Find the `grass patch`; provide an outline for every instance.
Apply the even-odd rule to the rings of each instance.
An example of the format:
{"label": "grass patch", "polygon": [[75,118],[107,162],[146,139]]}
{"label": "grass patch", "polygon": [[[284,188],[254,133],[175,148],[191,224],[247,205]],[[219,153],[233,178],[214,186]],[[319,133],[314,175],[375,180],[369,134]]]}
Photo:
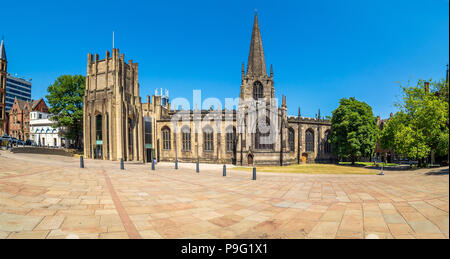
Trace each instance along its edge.
{"label": "grass patch", "polygon": [[[355,165],[358,166],[374,166],[374,163],[372,162],[355,162]],[[376,163],[377,166],[385,166],[383,167],[390,166],[398,166],[398,164],[394,163]],[[351,162],[339,162],[339,165],[351,165]]]}
{"label": "grass patch", "polygon": [[[373,175],[378,173],[371,170],[359,167],[338,165],[330,164],[300,164],[302,165],[294,164],[296,165],[282,166],[257,166],[257,172],[264,172],[287,173],[293,173],[316,174],[350,174]],[[253,168],[249,167],[237,167],[232,170],[246,171],[251,172]]]}

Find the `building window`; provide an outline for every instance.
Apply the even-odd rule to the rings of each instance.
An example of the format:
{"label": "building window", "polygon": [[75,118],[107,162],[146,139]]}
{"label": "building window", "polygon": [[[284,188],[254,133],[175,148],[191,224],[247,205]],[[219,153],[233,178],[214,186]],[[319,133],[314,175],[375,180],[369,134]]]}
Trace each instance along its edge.
{"label": "building window", "polygon": [[147,116],[144,118],[145,122],[145,144],[152,144],[152,122],[150,117]]}
{"label": "building window", "polygon": [[330,132],[328,129],[325,133],[324,145],[324,149],[325,153],[329,154],[329,153],[333,152],[331,150],[331,143],[329,141]]}
{"label": "building window", "polygon": [[314,133],[312,129],[308,129],[305,134],[306,153],[307,152],[314,152]]}
{"label": "building window", "polygon": [[234,152],[235,150],[235,149],[236,131],[234,127],[230,126],[229,126],[226,131],[226,151],[229,152]]}
{"label": "building window", "polygon": [[171,142],[170,129],[168,127],[164,127],[162,130],[163,148],[163,150],[170,150],[171,148]]}
{"label": "building window", "polygon": [[0,107],[0,119],[3,119],[3,107]]}
{"label": "building window", "polygon": [[263,90],[263,86],[261,82],[257,81],[256,81],[253,86],[253,97],[255,100],[259,100],[259,99],[264,97]]}
{"label": "building window", "polygon": [[295,134],[294,129],[290,128],[289,127],[288,134],[288,141],[290,152],[294,152],[295,150]]}
{"label": "building window", "polygon": [[266,118],[266,122],[264,124],[264,120],[260,121],[258,120],[256,127],[255,140],[255,148],[258,149],[273,149],[273,139],[271,135],[271,129],[270,122],[269,118]]}
{"label": "building window", "polygon": [[102,138],[102,117],[101,115],[97,115],[96,117],[95,115],[95,123],[96,141],[100,140],[101,142]]}
{"label": "building window", "polygon": [[213,142],[214,140],[213,133],[213,129],[209,126],[207,126],[203,128],[203,138],[204,144],[203,142],[204,151],[212,151],[214,150],[214,146]]}
{"label": "building window", "polygon": [[188,126],[184,126],[181,131],[182,131],[182,151],[186,151],[189,152],[191,151],[191,132],[189,127]]}

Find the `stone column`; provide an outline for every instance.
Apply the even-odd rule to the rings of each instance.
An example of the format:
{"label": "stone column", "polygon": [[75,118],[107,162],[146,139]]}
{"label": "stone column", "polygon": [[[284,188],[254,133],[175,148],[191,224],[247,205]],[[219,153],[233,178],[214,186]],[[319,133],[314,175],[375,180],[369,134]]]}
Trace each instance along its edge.
{"label": "stone column", "polygon": [[129,161],[130,157],[129,150],[129,127],[131,126],[129,123],[129,118],[128,116],[129,108],[127,104],[125,104],[125,109],[124,116],[125,114],[124,123],[125,126],[124,133],[125,136],[124,141],[125,148],[124,146],[124,161]]}
{"label": "stone column", "polygon": [[143,112],[142,105],[143,104],[139,103],[139,111],[140,111],[138,115],[139,122],[138,127],[138,147],[139,153],[138,154],[139,161],[141,161],[144,163],[146,160],[145,155],[145,151],[144,147],[145,143],[144,138],[144,125]]}

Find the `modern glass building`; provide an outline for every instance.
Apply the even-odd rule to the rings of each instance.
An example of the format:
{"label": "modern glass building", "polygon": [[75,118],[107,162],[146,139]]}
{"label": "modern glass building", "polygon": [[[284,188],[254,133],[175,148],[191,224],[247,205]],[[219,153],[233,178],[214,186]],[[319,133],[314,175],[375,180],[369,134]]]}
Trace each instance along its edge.
{"label": "modern glass building", "polygon": [[9,74],[7,75],[6,84],[6,89],[5,108],[8,113],[13,105],[15,97],[16,98],[20,100],[27,101],[31,102],[31,80],[29,81],[26,80],[21,78],[15,77]]}

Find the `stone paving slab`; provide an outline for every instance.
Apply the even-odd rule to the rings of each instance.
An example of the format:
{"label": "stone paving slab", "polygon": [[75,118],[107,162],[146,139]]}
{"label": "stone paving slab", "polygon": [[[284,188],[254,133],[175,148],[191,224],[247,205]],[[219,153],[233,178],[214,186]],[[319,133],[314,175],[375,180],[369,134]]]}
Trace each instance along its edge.
{"label": "stone paving slab", "polygon": [[0,239],[8,238],[31,239],[56,238],[61,239],[194,238],[359,238],[399,239],[420,238],[449,238],[449,174],[427,175],[427,170],[388,172],[383,176],[371,175],[319,175],[272,173],[258,173],[258,181],[252,181],[249,172],[235,171],[228,166],[227,176],[223,178],[221,165],[201,165],[201,172],[197,174],[192,164],[180,165],[180,169],[176,171],[171,163],[158,163],[156,171],[151,171],[149,164],[125,163],[125,170],[120,170],[118,161],[103,161],[85,160],[85,169],[79,169],[79,160],[74,158],[31,154],[14,154],[0,150]]}

